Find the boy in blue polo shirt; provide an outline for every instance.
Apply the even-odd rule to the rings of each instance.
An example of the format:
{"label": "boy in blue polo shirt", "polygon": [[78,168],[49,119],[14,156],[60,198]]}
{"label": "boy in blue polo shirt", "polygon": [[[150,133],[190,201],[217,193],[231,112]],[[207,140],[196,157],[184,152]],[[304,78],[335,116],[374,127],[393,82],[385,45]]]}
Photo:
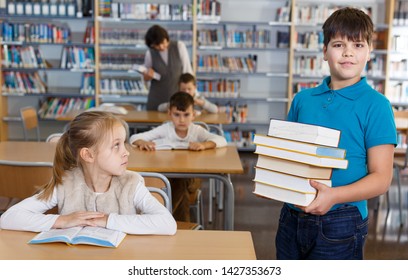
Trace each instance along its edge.
{"label": "boy in blue polo shirt", "polygon": [[394,147],[397,143],[396,130],[392,108],[385,96],[372,89],[361,75],[369,59],[372,46],[373,23],[368,15],[358,9],[350,8],[336,10],[323,24],[324,40],[323,55],[330,68],[330,74],[318,87],[305,90],[295,95],[287,120],[330,127],[341,131],[339,147],[347,150],[348,168],[344,170],[334,169],[332,176],[332,188],[311,180],[310,184],[318,191],[314,201],[308,207],[299,207],[285,203],[281,211],[276,241],[277,259],[362,259],[365,237],[367,233],[368,221],[367,199],[381,195],[387,191],[392,179],[393,159]]}

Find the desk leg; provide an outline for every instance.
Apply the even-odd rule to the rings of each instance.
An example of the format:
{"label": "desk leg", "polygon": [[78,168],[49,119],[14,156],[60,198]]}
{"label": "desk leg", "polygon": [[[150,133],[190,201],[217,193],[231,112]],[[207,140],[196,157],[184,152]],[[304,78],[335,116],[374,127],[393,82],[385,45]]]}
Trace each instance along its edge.
{"label": "desk leg", "polygon": [[214,174],[192,173],[162,173],[169,178],[196,178],[213,179],[220,180],[224,185],[224,200],[225,204],[224,215],[224,230],[234,230],[234,190],[232,182],[231,182],[229,174]]}

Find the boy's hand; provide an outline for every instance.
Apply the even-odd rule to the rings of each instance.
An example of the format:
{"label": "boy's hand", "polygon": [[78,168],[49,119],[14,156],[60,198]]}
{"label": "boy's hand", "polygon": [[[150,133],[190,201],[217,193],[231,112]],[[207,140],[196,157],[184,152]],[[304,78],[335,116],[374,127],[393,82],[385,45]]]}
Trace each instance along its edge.
{"label": "boy's hand", "polygon": [[323,215],[327,213],[335,203],[334,198],[332,194],[332,188],[322,183],[312,180],[310,180],[310,185],[317,190],[316,198],[311,202],[309,206],[304,207],[300,206],[297,206],[301,209],[306,213],[309,213],[315,215]]}
{"label": "boy's hand", "polygon": [[[99,223],[102,223],[97,219],[103,219],[104,215],[106,214],[99,212],[83,211],[79,211],[66,215],[60,215],[55,222],[52,228],[67,228],[79,226],[99,226]],[[105,224],[104,228],[106,226],[106,222]]]}
{"label": "boy's hand", "polygon": [[151,141],[138,140],[133,143],[139,150],[155,151],[155,143]]}
{"label": "boy's hand", "polygon": [[197,142],[190,142],[189,145],[189,150],[197,151],[201,151],[206,149],[205,145],[203,143]]}
{"label": "boy's hand", "polygon": [[201,99],[197,98],[194,98],[194,104],[199,106],[202,107],[204,106],[205,101]]}

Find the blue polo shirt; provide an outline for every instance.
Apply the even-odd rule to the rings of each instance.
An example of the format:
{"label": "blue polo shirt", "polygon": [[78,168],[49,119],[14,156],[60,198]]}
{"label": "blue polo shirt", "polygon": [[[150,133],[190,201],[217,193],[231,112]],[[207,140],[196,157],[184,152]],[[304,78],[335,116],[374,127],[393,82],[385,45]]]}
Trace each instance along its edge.
{"label": "blue polo shirt", "polygon": [[[334,169],[332,175],[332,187],[347,185],[357,181],[364,177],[368,174],[367,165],[367,150],[372,147],[385,144],[397,145],[397,136],[392,107],[387,98],[368,85],[365,76],[356,84],[337,90],[331,90],[329,86],[331,78],[328,77],[323,80],[323,83],[316,87],[304,90],[296,94],[292,103],[288,116],[288,120],[302,123],[318,125],[340,130],[341,132],[339,147],[346,150],[346,158],[348,161],[348,169]],[[368,216],[367,201],[360,201],[347,203],[358,207],[363,219]],[[342,205],[335,205],[332,210],[340,206]]]}

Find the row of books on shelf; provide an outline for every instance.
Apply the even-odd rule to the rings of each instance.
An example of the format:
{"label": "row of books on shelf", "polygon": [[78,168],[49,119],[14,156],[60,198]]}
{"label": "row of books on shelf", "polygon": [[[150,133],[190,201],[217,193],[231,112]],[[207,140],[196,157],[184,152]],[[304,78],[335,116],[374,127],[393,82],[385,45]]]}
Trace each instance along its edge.
{"label": "row of books on shelf", "polygon": [[264,48],[271,47],[271,30],[262,29],[254,30],[250,29],[246,30],[228,30],[224,31],[223,29],[202,29],[198,31],[198,42],[199,46],[203,47],[208,46],[215,46],[235,48]]}
{"label": "row of books on shelf", "polygon": [[241,84],[241,79],[225,79],[219,78],[221,79],[197,79],[197,89],[203,96],[208,97],[214,97],[223,98],[230,97],[235,98],[239,96]]}
{"label": "row of books on shelf", "polygon": [[323,39],[324,39],[322,31],[316,32],[317,31],[305,32],[300,32],[296,31],[294,32],[295,40],[295,49],[301,49],[318,50],[322,50],[324,44]]}
{"label": "row of books on shelf", "polygon": [[235,103],[235,104],[230,103],[223,105],[219,105],[216,103],[218,105],[219,111],[220,113],[224,113],[227,115],[228,119],[229,122],[238,123],[245,123],[247,122],[248,108],[247,104],[239,104]]}
{"label": "row of books on shelf", "polygon": [[312,81],[310,82],[297,82],[293,84],[293,92],[296,93],[305,89],[312,88],[313,88],[319,85],[321,83],[316,81]]}
{"label": "row of books on shelf", "polygon": [[371,57],[371,59],[367,62],[365,72],[367,75],[376,76],[384,76],[385,70],[384,72],[385,66],[385,58],[382,56],[377,56]]}
{"label": "row of books on shelf", "polygon": [[151,3],[140,3],[122,2],[124,3],[109,1],[101,1],[99,9],[101,17],[106,17],[124,19],[151,20],[162,20],[183,21],[187,21],[192,20],[192,4],[173,4]]}
{"label": "row of books on shelf", "polygon": [[404,0],[399,0],[401,1],[395,1],[394,7],[393,22],[394,25],[399,25],[401,26],[408,25],[408,1]]}
{"label": "row of books on shelf", "polygon": [[73,111],[85,110],[90,108],[95,107],[95,100],[92,98],[66,98],[54,97],[52,98],[47,98],[41,105],[38,114],[41,118],[46,119],[53,119],[57,117],[65,115],[70,112]]}
{"label": "row of books on shelf", "polygon": [[223,72],[227,73],[231,72],[236,73],[256,73],[257,55],[250,54],[246,56],[222,56],[218,54],[213,54],[211,55],[198,55],[197,62],[198,60],[198,72]]}
{"label": "row of books on shelf", "polygon": [[255,182],[254,194],[264,197],[297,205],[306,206],[310,204],[314,199],[316,195],[316,190],[310,186],[310,180],[315,180],[331,187],[331,177],[334,168],[345,169],[349,166],[345,150],[338,148],[341,132],[337,130],[321,126],[271,119],[267,135],[256,134],[253,141],[256,146],[255,152],[258,156],[255,172],[254,182]]}
{"label": "row of books on shelf", "polygon": [[386,93],[386,97],[391,101],[389,102],[408,102],[408,82],[404,81],[404,82],[395,83],[388,86]]}
{"label": "row of books on shelf", "polygon": [[297,75],[306,76],[315,76],[320,77],[325,76],[330,74],[329,70],[328,63],[324,60],[322,56],[312,55],[303,55],[299,56],[295,56],[294,58],[293,65],[293,73]]}
{"label": "row of books on shelf", "polygon": [[27,23],[15,22],[3,21],[1,24],[0,35],[0,39],[2,42],[17,43],[71,43],[71,31],[67,24],[41,23]]}
{"label": "row of books on shelf", "polygon": [[102,53],[100,56],[100,61],[99,68],[101,69],[124,70],[128,70],[132,69],[133,65],[136,64],[142,65],[144,62],[145,55],[143,54],[127,53],[122,52],[118,53]]}
{"label": "row of books on shelf", "polygon": [[95,69],[95,56],[93,47],[83,47],[71,46],[69,47],[64,47],[62,51],[62,55],[61,59],[60,68],[65,69]]}
{"label": "row of books on shelf", "polygon": [[47,92],[47,88],[46,84],[38,73],[38,72],[31,73],[17,72],[12,71],[8,72],[7,70],[2,72],[3,77],[3,81],[2,90],[3,93],[12,94],[43,94]]}
{"label": "row of books on shelf", "polygon": [[13,68],[46,68],[47,64],[41,53],[40,49],[29,46],[14,46],[3,45],[2,62],[2,66],[8,68],[12,67]]}
{"label": "row of books on shelf", "polygon": [[139,79],[119,78],[103,78],[100,82],[100,86],[101,94],[112,95],[147,95],[148,91],[143,80]]}
{"label": "row of books on shelf", "polygon": [[244,130],[237,129],[233,130],[225,130],[224,133],[224,138],[225,136],[227,142],[235,145],[240,148],[252,148],[253,146],[253,139],[255,134],[255,130]]}
{"label": "row of books on shelf", "polygon": [[[301,24],[312,25],[323,24],[328,17],[334,12],[339,9],[345,7],[344,5],[337,5],[317,4],[315,5],[297,5],[294,12],[295,24]],[[356,5],[355,7],[360,9],[364,11],[368,15],[372,16],[372,7],[367,7]]]}
{"label": "row of books on shelf", "polygon": [[197,3],[197,20],[202,21],[220,21],[221,17],[221,11],[222,5],[220,1],[214,0],[198,0]]}
{"label": "row of books on shelf", "polygon": [[35,1],[29,0],[22,0],[18,1],[7,1],[7,6],[6,10],[8,15],[31,16],[48,16],[71,17],[81,17],[84,12],[90,15],[92,9],[90,4],[83,6],[84,10],[79,13],[77,2],[79,2],[82,8],[82,2],[92,2],[90,1],[84,1],[62,0],[58,1],[48,0]]}
{"label": "row of books on shelf", "polygon": [[[129,45],[129,44],[144,46],[145,44],[145,39],[144,39],[147,29],[133,28],[122,28],[100,27],[100,43],[103,44]],[[169,29],[168,32],[170,39],[175,41],[177,40],[182,41],[188,46],[192,44],[192,40],[193,34],[191,30],[177,30]]]}
{"label": "row of books on shelf", "polygon": [[398,60],[393,60],[389,62],[389,65],[390,73],[391,78],[406,78],[408,75],[408,61],[405,57],[404,59]]}

